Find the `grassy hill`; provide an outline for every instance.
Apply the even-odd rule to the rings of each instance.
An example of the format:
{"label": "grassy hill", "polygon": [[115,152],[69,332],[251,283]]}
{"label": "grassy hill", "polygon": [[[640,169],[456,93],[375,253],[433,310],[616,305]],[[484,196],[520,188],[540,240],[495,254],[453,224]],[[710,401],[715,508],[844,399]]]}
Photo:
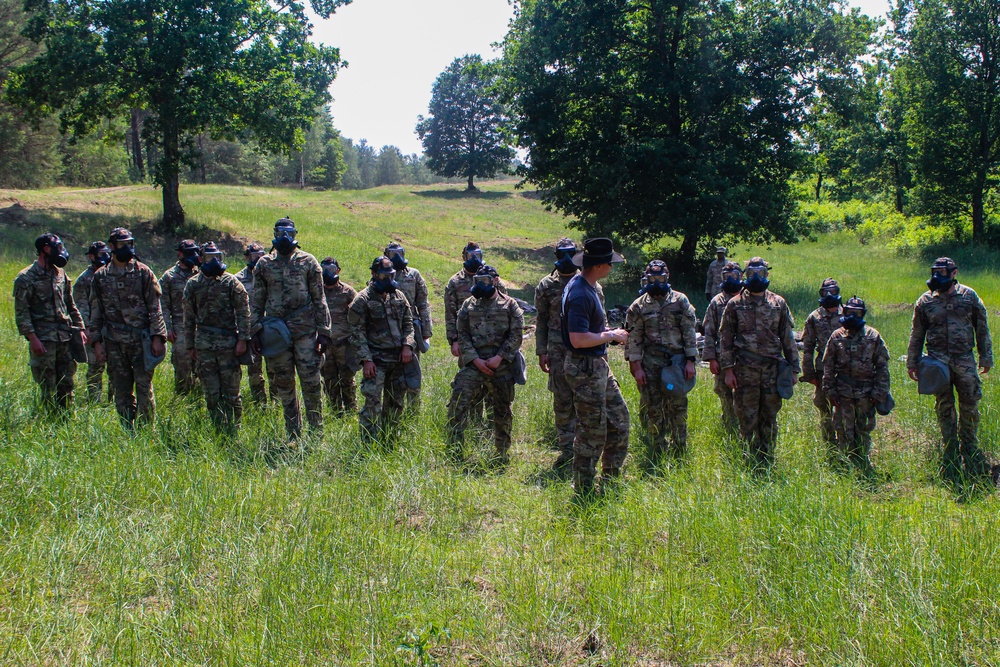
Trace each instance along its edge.
{"label": "grassy hill", "polygon": [[[215,438],[200,400],[173,396],[170,365],[157,370],[157,422],[132,436],[121,431],[110,405],[80,405],[71,417],[41,416],[27,366],[28,347],[15,331],[9,287],[0,305],[0,526],[0,664],[217,665],[803,665],[1000,665],[1000,522],[996,495],[945,488],[935,477],[937,430],[931,398],[919,397],[903,366],[912,303],[923,290],[929,261],[903,259],[843,232],[793,246],[734,249],[738,260],[761,254],[773,263],[772,287],[790,300],[798,326],[815,304],[821,279],[831,275],[870,303],[868,319],[888,340],[897,410],[876,429],[873,461],[886,477],[874,486],[833,472],[827,463],[809,390],[799,389],[781,412],[777,468],[764,480],[747,473],[718,423],[718,404],[705,368],[691,397],[689,459],[673,470],[650,467],[641,442],[637,393],[618,349],[611,358],[633,413],[632,447],[623,491],[590,506],[573,504],[568,479],[552,471],[551,399],[536,365],[516,398],[514,462],[503,470],[488,465],[489,434],[469,437],[470,460],[458,466],[445,456],[446,404],[456,367],[439,327],[426,358],[423,409],[382,449],[360,444],[355,417],[327,420],[326,434],[304,454],[271,455],[283,432],[280,409],[249,410],[237,441]],[[551,266],[551,246],[566,231],[565,219],[509,185],[488,185],[478,197],[438,186],[330,193],[186,185],[183,199],[199,242],[213,229],[237,239],[269,240],[272,221],[286,214],[297,221],[305,250],[339,258],[346,281],[362,285],[369,264],[390,238],[404,243],[410,263],[427,276],[439,322],[442,290],[467,240],[476,239],[517,294],[530,301],[533,286]],[[63,235],[74,255],[68,269],[74,276],[83,268],[83,247],[120,223],[134,228],[140,253],[160,272],[171,263],[170,243],[149,222],[158,211],[159,193],[145,187],[104,190],[0,191],[0,210],[17,200],[28,210],[0,212],[0,281],[7,285],[31,259],[33,237],[49,228]],[[962,280],[979,291],[994,318],[1000,301],[996,255],[977,249],[956,253]],[[983,390],[981,442],[998,457],[997,380],[990,374]],[[628,303],[638,286],[622,273],[608,285],[609,303]],[[700,275],[674,277],[703,313]]]}

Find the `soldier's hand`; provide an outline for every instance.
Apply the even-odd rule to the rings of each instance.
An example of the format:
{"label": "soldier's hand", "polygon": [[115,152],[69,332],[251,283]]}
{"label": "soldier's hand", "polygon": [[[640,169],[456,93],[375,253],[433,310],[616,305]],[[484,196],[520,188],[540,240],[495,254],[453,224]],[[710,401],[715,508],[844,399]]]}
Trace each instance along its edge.
{"label": "soldier's hand", "polygon": [[451,343],[451,354],[456,357],[460,357],[460,347],[458,341]]}
{"label": "soldier's hand", "polygon": [[236,344],[234,352],[237,357],[241,356],[246,353],[247,347],[247,342],[241,339]]}
{"label": "soldier's hand", "polygon": [[363,361],[363,376],[368,379],[376,378],[377,373],[377,369],[375,365],[372,361]]}
{"label": "soldier's hand", "polygon": [[80,329],[80,334],[83,346],[84,345],[86,345],[89,339],[86,329]]}
{"label": "soldier's hand", "polygon": [[710,359],[709,362],[709,368],[712,375],[718,375],[721,370],[719,363],[716,359]]}
{"label": "soldier's hand", "polygon": [[262,352],[262,345],[261,334],[259,333],[252,336],[250,343],[250,347],[252,352],[257,356],[261,356]]}
{"label": "soldier's hand", "polygon": [[486,361],[487,366],[492,370],[496,370],[502,362],[503,358],[499,355],[495,355]]}
{"label": "soldier's hand", "polygon": [[413,360],[413,354],[412,350],[409,346],[403,345],[400,358],[401,363],[408,364]]}
{"label": "soldier's hand", "polygon": [[155,356],[163,356],[165,353],[165,344],[164,340],[162,336],[153,336],[151,342],[151,353]]}
{"label": "soldier's hand", "polygon": [[646,385],[647,381],[646,375],[641,366],[641,363],[637,361],[630,361],[630,371],[636,382],[637,386],[642,387]]}
{"label": "soldier's hand", "polygon": [[986,374],[990,371],[991,367],[992,366],[980,366],[980,374]]}
{"label": "soldier's hand", "polygon": [[725,371],[725,383],[728,388],[735,390],[738,385],[736,377],[734,372],[732,368],[727,368]]}
{"label": "soldier's hand", "polygon": [[319,354],[324,354],[330,345],[331,341],[326,335],[322,334],[318,334],[316,340],[316,349]]}
{"label": "soldier's hand", "polygon": [[695,365],[693,361],[687,361],[685,365],[684,371],[684,375],[686,380],[690,380],[695,377],[696,373]]}
{"label": "soldier's hand", "polygon": [[544,373],[548,374],[550,371],[550,362],[548,354],[542,354],[538,356],[538,363],[540,368]]}
{"label": "soldier's hand", "polygon": [[166,337],[168,342],[172,343],[173,345],[176,341],[176,333],[172,330],[168,332]]}
{"label": "soldier's hand", "polygon": [[914,381],[918,381],[919,379],[918,370],[915,368],[911,369],[908,369],[908,376]]}
{"label": "soldier's hand", "polygon": [[618,343],[623,344],[627,343],[628,337],[628,333],[625,329],[617,328],[610,330],[611,336],[613,341]]}
{"label": "soldier's hand", "polygon": [[493,376],[494,374],[493,370],[488,366],[486,361],[477,357],[473,362],[476,369],[485,375],[489,376]]}
{"label": "soldier's hand", "polygon": [[35,356],[42,356],[48,351],[40,339],[33,333],[29,335],[29,342],[31,354]]}
{"label": "soldier's hand", "polygon": [[93,344],[93,347],[95,355],[95,359],[98,364],[104,364],[107,362],[107,358],[105,346],[103,342],[98,341]]}

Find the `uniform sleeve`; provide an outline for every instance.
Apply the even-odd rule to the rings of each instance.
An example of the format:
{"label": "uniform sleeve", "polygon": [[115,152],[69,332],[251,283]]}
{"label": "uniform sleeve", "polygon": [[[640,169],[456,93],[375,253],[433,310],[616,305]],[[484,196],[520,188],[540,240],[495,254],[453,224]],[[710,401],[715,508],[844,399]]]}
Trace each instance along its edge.
{"label": "uniform sleeve", "polygon": [[460,365],[463,367],[473,362],[479,355],[473,343],[470,320],[469,322],[469,307],[463,304],[456,316],[455,325],[460,352]]}
{"label": "uniform sleeve", "polygon": [[251,338],[250,333],[250,320],[249,297],[245,288],[239,280],[234,280],[231,294],[232,306],[235,312],[239,340],[248,340]]}
{"label": "uniform sleeve", "polygon": [[429,291],[426,282],[418,271],[415,287],[415,297],[417,309],[420,318],[422,329],[422,335],[426,338],[432,337],[432,320],[429,303]]}
{"label": "uniform sleeve", "polygon": [[90,320],[89,285],[87,282],[78,277],[73,286],[73,297],[76,305],[86,326],[89,326]]}
{"label": "uniform sleeve", "polygon": [[908,370],[913,370],[917,368],[918,362],[922,354],[927,327],[919,299],[914,307],[911,329],[908,347],[906,364]]}
{"label": "uniform sleeve", "polygon": [[880,401],[884,399],[890,392],[890,375],[888,366],[889,354],[887,347],[881,336],[877,336],[876,349],[873,358],[875,369],[875,380],[873,393],[873,397]]}
{"label": "uniform sleeve", "polygon": [[182,300],[184,343],[189,351],[195,348],[195,336],[197,320],[196,305],[194,294],[194,279],[187,282],[183,291]]}
{"label": "uniform sleeve", "polygon": [[[803,369],[802,378],[805,381],[811,381],[816,375],[816,369],[814,363],[817,338],[814,318],[810,315],[807,319],[804,326],[802,341],[803,345],[803,354],[802,365]],[[825,364],[823,371],[825,374]]]}
{"label": "uniform sleeve", "polygon": [[721,321],[719,335],[719,345],[720,349],[719,362],[722,369],[727,369],[735,366],[735,339],[738,327],[737,317],[735,311],[734,300],[730,300],[726,305],[724,309]]}
{"label": "uniform sleeve", "polygon": [[977,295],[975,307],[974,311],[975,315],[975,330],[979,363],[979,367],[990,368],[993,366],[993,357],[991,337],[988,324],[988,315],[982,300]]}
{"label": "uniform sleeve", "polygon": [[688,299],[685,298],[684,301],[686,305],[680,317],[681,331],[685,357],[689,359],[697,358],[696,327],[697,318],[695,309]]}
{"label": "uniform sleeve", "polygon": [[332,324],[322,279],[322,269],[318,261],[313,258],[307,277],[307,286],[311,300],[312,311],[314,316],[317,333],[328,338],[332,335],[331,328]]}
{"label": "uniform sleeve", "polygon": [[498,349],[497,354],[507,361],[512,361],[520,348],[522,343],[524,323],[523,312],[515,300],[511,299],[508,309],[509,328],[505,337]]}
{"label": "uniform sleeve", "polygon": [[459,308],[461,304],[457,304],[457,292],[453,284],[453,280],[449,280],[444,293],[445,314],[446,336],[449,343],[453,343],[457,341],[457,331],[456,320]]}
{"label": "uniform sleeve", "polygon": [[643,357],[643,349],[645,341],[644,319],[641,312],[641,306],[638,299],[629,306],[626,312],[625,327],[628,332],[628,337],[625,348],[625,357],[628,362],[641,361]]}
{"label": "uniform sleeve", "polygon": [[88,338],[91,343],[101,342],[103,338],[103,325],[104,315],[103,302],[101,292],[100,270],[95,276],[90,286],[89,292],[90,312],[90,320],[88,326]]}
{"label": "uniform sleeve", "polygon": [[253,271],[253,282],[254,288],[250,306],[251,310],[250,327],[251,335],[254,335],[260,331],[261,327],[260,323],[264,315],[267,297],[267,280],[264,276],[263,266],[259,260]]}
{"label": "uniform sleeve", "polygon": [[709,266],[706,277],[706,281],[704,293],[709,295],[712,294],[714,287],[712,284],[713,271],[714,267],[714,260]]}
{"label": "uniform sleeve", "polygon": [[832,335],[827,344],[823,356],[822,390],[826,393],[829,398],[836,399],[837,395],[836,390],[835,378],[837,358],[837,347],[835,344],[835,339]]}
{"label": "uniform sleeve", "polygon": [[786,302],[783,307],[781,339],[785,360],[791,364],[796,374],[801,373],[800,358],[798,348],[795,340],[793,331],[794,323],[793,317]]}
{"label": "uniform sleeve", "polygon": [[151,336],[157,336],[166,337],[167,329],[164,319],[161,303],[161,290],[160,286],[151,270],[147,266],[148,278],[144,296],[149,316],[149,332]]}
{"label": "uniform sleeve", "polygon": [[367,304],[365,299],[358,295],[352,301],[348,310],[347,317],[351,330],[351,343],[354,347],[356,357],[359,362],[367,362],[372,360],[372,358],[365,331],[365,325]]}
{"label": "uniform sleeve", "polygon": [[719,327],[720,323],[717,319],[718,313],[718,308],[714,306],[714,301],[710,301],[705,314],[702,325],[704,338],[702,357],[703,361],[708,361],[717,359],[717,350],[719,335]]}
{"label": "uniform sleeve", "polygon": [[30,313],[30,301],[33,291],[33,287],[30,282],[22,275],[15,280],[13,294],[15,305],[15,319],[18,331],[22,336],[26,337],[35,332]]}
{"label": "uniform sleeve", "polygon": [[548,325],[549,317],[549,305],[543,291],[543,285],[541,281],[535,288],[534,304],[537,312],[536,318],[535,341],[535,347],[536,355],[541,356],[547,354],[549,335],[549,329]]}
{"label": "uniform sleeve", "polygon": [[[159,280],[158,285],[160,295],[161,313],[167,313],[165,320],[165,326],[167,333],[171,332],[173,326],[171,313],[173,313],[175,304],[172,303],[172,295],[169,284],[168,275],[166,271]],[[156,282],[154,273],[154,282]]]}
{"label": "uniform sleeve", "polygon": [[404,304],[401,330],[402,336],[401,346],[409,346],[411,350],[416,349],[415,332],[413,321],[412,308],[405,296],[400,292],[396,292],[402,300]]}
{"label": "uniform sleeve", "polygon": [[67,276],[63,276],[66,278],[63,283],[64,292],[63,296],[66,309],[71,321],[71,326],[75,328],[82,329],[84,325],[83,319],[74,299],[70,282]]}

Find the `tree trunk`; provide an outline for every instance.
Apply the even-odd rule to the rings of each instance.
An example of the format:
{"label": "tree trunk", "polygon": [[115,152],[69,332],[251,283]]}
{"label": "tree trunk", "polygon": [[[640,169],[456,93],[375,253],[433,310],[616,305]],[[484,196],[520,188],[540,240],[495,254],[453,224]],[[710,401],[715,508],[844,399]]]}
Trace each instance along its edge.
{"label": "tree trunk", "polygon": [[468,182],[467,191],[476,191],[476,188],[474,184],[474,174],[470,173],[468,175]]}
{"label": "tree trunk", "polygon": [[163,193],[163,224],[169,230],[176,230],[182,227],[185,221],[185,213],[180,203],[179,196],[179,170],[180,164],[179,133],[176,127],[165,120],[161,119],[163,126],[163,155],[160,161],[160,183]]}
{"label": "tree trunk", "polygon": [[143,160],[143,149],[139,127],[139,111],[134,108],[131,112],[131,138],[133,163],[141,179],[145,180],[145,170]]}
{"label": "tree trunk", "polygon": [[817,179],[815,187],[815,199],[818,204],[821,200],[823,178],[823,172],[819,171],[817,174]]}
{"label": "tree trunk", "polygon": [[688,230],[685,235],[676,257],[675,266],[670,268],[673,273],[690,272],[694,267],[694,260],[700,235],[698,231],[694,230]]}
{"label": "tree trunk", "polygon": [[304,152],[300,152],[299,159],[299,185],[300,189],[305,189],[305,181],[304,158]]}
{"label": "tree trunk", "polygon": [[984,240],[984,193],[985,187],[977,179],[972,196],[972,211],[973,241],[978,243]]}
{"label": "tree trunk", "polygon": [[901,183],[901,179],[899,161],[894,159],[893,164],[893,172],[895,195],[895,210],[899,213],[903,213],[904,199],[904,189]]}
{"label": "tree trunk", "polygon": [[204,133],[198,135],[199,159],[199,171],[200,183],[203,185],[207,184],[207,175],[206,158],[205,156],[203,138],[204,140]]}

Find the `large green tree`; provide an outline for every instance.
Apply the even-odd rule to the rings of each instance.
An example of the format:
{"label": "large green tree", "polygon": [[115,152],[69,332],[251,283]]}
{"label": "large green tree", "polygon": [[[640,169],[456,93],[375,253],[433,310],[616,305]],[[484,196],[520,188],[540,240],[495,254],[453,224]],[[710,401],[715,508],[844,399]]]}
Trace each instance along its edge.
{"label": "large green tree", "polygon": [[763,242],[796,240],[799,230],[788,178],[801,166],[804,152],[798,142],[808,111],[823,94],[834,95],[857,74],[855,66],[868,49],[874,24],[856,10],[843,13],[829,0],[605,0],[521,0],[505,44],[504,57],[521,145],[529,150],[526,178],[542,187],[545,202],[577,217],[585,233],[616,233],[626,240],[639,243],[666,236],[681,239],[679,262],[691,264],[699,245],[721,238]]}
{"label": "large green tree", "polygon": [[474,177],[491,177],[508,168],[515,154],[510,145],[510,117],[501,101],[497,85],[498,69],[495,63],[484,63],[479,55],[467,55],[456,59],[438,77],[433,87],[427,117],[419,116],[416,131],[422,142],[428,165],[434,172],[447,177],[461,176],[467,178],[468,190],[475,190]]}
{"label": "large green tree", "polygon": [[929,212],[947,215],[971,215],[974,240],[982,240],[985,229],[985,203],[988,192],[996,186],[1000,155],[1000,4],[995,0],[902,0],[895,16],[903,56],[900,75],[906,82],[909,107],[907,122],[909,136],[915,152],[915,170],[921,200]]}
{"label": "large green tree", "polygon": [[[144,139],[159,148],[152,169],[153,181],[163,189],[163,223],[174,229],[185,222],[179,197],[179,176],[184,158],[195,155],[195,137],[206,131],[219,138],[250,136],[266,149],[287,150],[299,145],[317,110],[330,99],[328,89],[341,63],[337,48],[313,45],[305,5],[294,1],[272,3],[267,0],[26,0],[25,8],[33,15],[25,34],[45,47],[39,55],[13,72],[7,88],[7,97],[41,117],[58,109],[63,127],[81,135],[94,128],[101,118],[126,118],[134,108],[151,112],[143,124]],[[311,0],[312,9],[323,18],[351,0]]]}

